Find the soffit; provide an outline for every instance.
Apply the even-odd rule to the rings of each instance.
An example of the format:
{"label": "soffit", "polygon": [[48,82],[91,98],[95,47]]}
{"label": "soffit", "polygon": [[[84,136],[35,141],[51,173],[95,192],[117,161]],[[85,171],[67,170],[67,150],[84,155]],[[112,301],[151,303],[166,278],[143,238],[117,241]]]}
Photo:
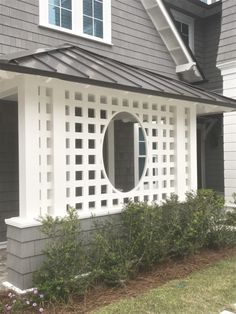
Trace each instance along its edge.
{"label": "soffit", "polygon": [[222,11],[222,1],[217,1],[217,2],[210,5],[208,5],[204,3],[199,0],[164,0],[165,4],[169,7],[180,11],[190,16],[197,18],[205,18],[213,15],[218,14]]}

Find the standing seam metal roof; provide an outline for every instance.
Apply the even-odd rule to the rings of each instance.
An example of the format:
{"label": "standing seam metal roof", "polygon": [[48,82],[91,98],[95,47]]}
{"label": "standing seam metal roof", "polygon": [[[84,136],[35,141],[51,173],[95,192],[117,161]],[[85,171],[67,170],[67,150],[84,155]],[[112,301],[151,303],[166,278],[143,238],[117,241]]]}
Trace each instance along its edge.
{"label": "standing seam metal roof", "polygon": [[166,97],[177,99],[187,100],[202,103],[227,106],[228,107],[236,107],[236,100],[221,96],[215,93],[209,92],[183,82],[169,78],[152,71],[130,65],[99,55],[76,46],[69,45],[65,45],[60,47],[40,49],[32,52],[28,51],[10,55],[0,56],[0,69],[3,70],[21,73],[25,73],[57,78],[70,81],[83,83],[110,88]]}

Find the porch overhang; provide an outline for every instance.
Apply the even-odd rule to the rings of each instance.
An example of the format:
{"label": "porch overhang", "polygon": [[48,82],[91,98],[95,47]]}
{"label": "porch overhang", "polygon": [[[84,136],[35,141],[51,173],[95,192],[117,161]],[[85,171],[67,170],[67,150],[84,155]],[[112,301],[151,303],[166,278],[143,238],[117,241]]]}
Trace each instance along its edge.
{"label": "porch overhang", "polygon": [[[172,79],[151,71],[126,64],[88,51],[77,46],[69,45],[64,45],[56,48],[45,48],[32,51],[21,52],[9,55],[1,56],[0,61],[0,79],[2,82],[20,74],[28,74],[74,82],[124,91],[144,94],[179,100],[189,101],[199,105],[200,108],[206,105],[213,105],[221,108],[220,112],[236,109],[236,100],[225,97],[212,92],[206,91],[178,80]],[[180,66],[179,71],[182,71],[182,66],[187,70],[195,67],[194,63]]]}

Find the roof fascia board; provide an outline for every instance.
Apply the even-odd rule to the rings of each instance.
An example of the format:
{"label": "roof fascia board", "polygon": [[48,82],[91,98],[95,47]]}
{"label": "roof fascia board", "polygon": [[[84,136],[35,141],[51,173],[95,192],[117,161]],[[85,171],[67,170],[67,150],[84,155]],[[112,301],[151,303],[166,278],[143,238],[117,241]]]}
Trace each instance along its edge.
{"label": "roof fascia board", "polygon": [[162,0],[141,0],[143,5],[154,25],[170,53],[177,67],[176,70],[177,74],[182,68],[185,72],[187,69],[193,73],[193,76],[196,76],[196,81],[199,81],[203,79],[201,74],[196,67],[196,63],[192,57],[179,33],[170,14],[164,5]]}

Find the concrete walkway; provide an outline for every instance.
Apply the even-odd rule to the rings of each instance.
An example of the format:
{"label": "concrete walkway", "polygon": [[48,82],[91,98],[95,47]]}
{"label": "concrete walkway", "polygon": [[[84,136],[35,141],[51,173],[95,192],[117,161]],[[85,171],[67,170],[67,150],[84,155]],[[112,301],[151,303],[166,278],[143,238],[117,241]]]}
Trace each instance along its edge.
{"label": "concrete walkway", "polygon": [[221,314],[235,314],[236,312],[236,303],[230,306],[232,309],[228,310],[225,310],[220,313]]}
{"label": "concrete walkway", "polygon": [[0,249],[0,290],[4,290],[5,289],[2,284],[2,282],[6,281],[7,280],[6,263],[6,249]]}

